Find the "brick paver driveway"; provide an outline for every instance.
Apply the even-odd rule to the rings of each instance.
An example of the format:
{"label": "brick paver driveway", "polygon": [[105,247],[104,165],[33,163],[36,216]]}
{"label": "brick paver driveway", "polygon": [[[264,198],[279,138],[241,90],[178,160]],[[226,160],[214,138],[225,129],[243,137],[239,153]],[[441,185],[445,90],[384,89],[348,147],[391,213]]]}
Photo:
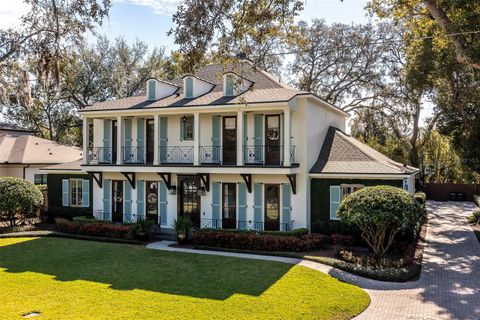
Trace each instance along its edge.
{"label": "brick paver driveway", "polygon": [[201,250],[173,247],[169,247],[170,242],[164,241],[152,243],[147,246],[152,249],[237,257],[253,259],[270,260],[302,265],[331,275],[344,281],[357,285],[365,290],[371,296],[371,305],[355,319],[380,319],[384,320],[407,319],[411,320],[422,319],[465,319],[480,320],[480,246],[473,232],[466,221],[466,217],[477,208],[473,203],[443,202],[427,202],[429,217],[421,275],[418,281],[403,283],[392,283],[373,280],[350,274],[335,268],[311,261],[272,256],[264,256],[248,254]]}
{"label": "brick paver driveway", "polygon": [[472,319],[476,320],[480,319],[480,245],[465,219],[476,207],[471,203],[445,202],[428,202],[429,218],[421,275],[419,281],[402,284],[388,284],[376,282],[364,283],[360,280],[355,281],[371,295],[372,302],[365,312],[355,319]]}

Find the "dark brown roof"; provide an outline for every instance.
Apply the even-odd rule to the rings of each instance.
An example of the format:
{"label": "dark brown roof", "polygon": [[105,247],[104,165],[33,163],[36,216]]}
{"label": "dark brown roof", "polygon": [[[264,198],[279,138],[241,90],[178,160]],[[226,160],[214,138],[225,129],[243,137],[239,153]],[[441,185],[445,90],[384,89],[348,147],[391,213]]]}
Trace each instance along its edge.
{"label": "dark brown roof", "polygon": [[[192,99],[187,99],[183,98],[183,77],[170,81],[181,88],[174,94],[159,100],[154,101],[148,100],[145,94],[137,96],[97,103],[93,105],[84,107],[81,111],[111,110],[144,109],[166,107],[181,107],[215,105],[224,105],[244,103],[286,102],[290,100],[298,94],[305,94],[308,92],[299,91],[279,82],[275,77],[262,70],[261,70],[246,62],[242,62],[234,65],[210,64],[200,69],[195,73],[195,77],[214,84],[212,90],[205,94]],[[223,75],[228,72],[232,72],[245,79],[253,83],[249,90],[237,96],[229,96],[227,97],[223,95]]]}
{"label": "dark brown roof", "polygon": [[336,128],[330,126],[328,131],[318,158],[314,166],[311,168],[310,173],[334,174],[410,174],[418,172],[417,168],[404,165],[394,161],[365,144],[364,144]]}

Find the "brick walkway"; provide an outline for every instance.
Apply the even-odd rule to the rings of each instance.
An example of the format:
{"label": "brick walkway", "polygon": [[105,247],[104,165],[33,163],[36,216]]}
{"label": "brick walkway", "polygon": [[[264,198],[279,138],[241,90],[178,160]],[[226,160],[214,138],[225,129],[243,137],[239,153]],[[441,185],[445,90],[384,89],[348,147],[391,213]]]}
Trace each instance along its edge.
{"label": "brick walkway", "polygon": [[480,319],[480,245],[465,219],[476,207],[472,203],[438,202],[428,202],[429,218],[421,275],[419,281],[404,283],[389,283],[367,279],[321,264],[310,261],[279,257],[198,250],[168,247],[169,242],[164,241],[148,244],[149,248],[155,249],[237,257],[269,260],[302,265],[331,275],[342,280],[362,287],[371,296],[371,305],[355,319],[386,319],[390,320],[399,319],[469,319],[476,320]]}

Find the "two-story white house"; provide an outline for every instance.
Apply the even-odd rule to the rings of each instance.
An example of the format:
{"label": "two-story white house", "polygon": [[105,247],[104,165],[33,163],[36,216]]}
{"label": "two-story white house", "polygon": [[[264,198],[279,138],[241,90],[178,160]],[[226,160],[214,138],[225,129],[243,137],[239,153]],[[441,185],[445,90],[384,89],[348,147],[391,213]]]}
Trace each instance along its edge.
{"label": "two-story white house", "polygon": [[[231,66],[213,64],[171,82],[153,78],[146,80],[146,94],[90,105],[80,111],[83,121],[83,153],[90,156],[83,159],[82,170],[88,172],[96,181],[93,185],[93,210],[96,218],[121,222],[150,219],[158,223],[163,230],[172,228],[174,220],[179,216],[189,216],[195,227],[268,230],[288,230],[311,225],[311,204],[312,168],[316,163],[329,128],[337,128],[343,132],[348,114],[311,93],[295,90],[278,81],[275,77],[244,62]],[[412,175],[410,171],[394,177],[401,180]],[[317,171],[314,178],[322,178]],[[329,195],[330,188],[323,191]],[[93,142],[90,136],[93,129]]]}

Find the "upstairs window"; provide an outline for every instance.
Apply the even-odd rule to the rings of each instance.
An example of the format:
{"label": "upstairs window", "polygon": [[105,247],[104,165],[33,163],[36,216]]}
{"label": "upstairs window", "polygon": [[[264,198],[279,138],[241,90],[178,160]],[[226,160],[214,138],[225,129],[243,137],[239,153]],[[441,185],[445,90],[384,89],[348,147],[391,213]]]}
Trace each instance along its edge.
{"label": "upstairs window", "polygon": [[148,83],[148,99],[151,100],[155,100],[156,96],[156,81],[154,80],[150,80]]}
{"label": "upstairs window", "polygon": [[185,79],[185,98],[192,98],[193,96],[193,78],[189,77]]}
{"label": "upstairs window", "polygon": [[193,140],[194,138],[194,117],[192,116],[185,116],[181,118],[181,140]]}
{"label": "upstairs window", "polygon": [[233,76],[231,75],[227,75],[225,79],[225,95],[228,96],[233,96],[234,94],[234,85]]}

